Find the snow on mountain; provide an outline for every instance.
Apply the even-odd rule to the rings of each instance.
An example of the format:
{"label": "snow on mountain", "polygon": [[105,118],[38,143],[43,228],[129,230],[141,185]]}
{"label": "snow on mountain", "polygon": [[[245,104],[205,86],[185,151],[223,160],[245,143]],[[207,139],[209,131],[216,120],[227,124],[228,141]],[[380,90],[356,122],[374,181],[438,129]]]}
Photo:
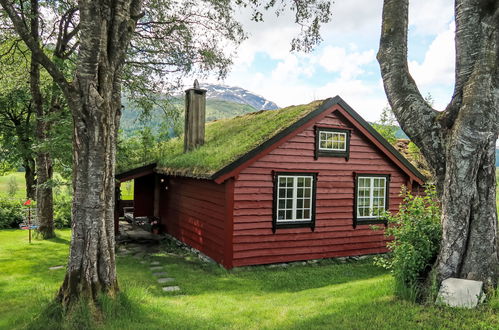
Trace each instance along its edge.
{"label": "snow on mountain", "polygon": [[274,110],[280,108],[273,102],[268,100],[261,96],[255,94],[249,91],[239,87],[234,87],[216,84],[201,84],[201,88],[206,89],[207,91],[207,99],[219,99],[227,101],[241,104],[245,104],[249,105],[258,110]]}

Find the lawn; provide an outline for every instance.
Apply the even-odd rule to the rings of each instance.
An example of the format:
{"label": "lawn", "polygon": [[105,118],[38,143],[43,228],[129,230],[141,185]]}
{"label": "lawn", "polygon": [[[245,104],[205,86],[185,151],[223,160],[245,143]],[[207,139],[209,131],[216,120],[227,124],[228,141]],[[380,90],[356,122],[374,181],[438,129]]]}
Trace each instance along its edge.
{"label": "lawn", "polygon": [[[323,261],[313,265],[298,265],[287,267],[251,267],[227,271],[215,265],[204,263],[186,252],[164,245],[159,253],[136,259],[132,255],[118,256],[117,263],[120,285],[122,292],[115,303],[104,303],[105,315],[98,325],[99,329],[328,329],[335,328],[358,329],[428,328],[471,329],[499,329],[499,301],[496,297],[490,305],[481,306],[478,310],[465,310],[422,306],[398,300],[393,295],[393,280],[387,272],[375,266],[368,260],[336,265],[333,261]],[[70,230],[58,231],[58,238],[47,241],[35,241],[30,246],[27,242],[27,233],[20,230],[1,230],[0,238],[0,329],[30,328],[34,329],[83,328],[82,320],[59,323],[39,316],[48,307],[64,277],[64,269],[49,270],[49,267],[65,264],[68,252]],[[149,268],[150,261],[158,261],[182,289],[180,293],[164,293]]]}
{"label": "lawn", "polygon": [[[0,177],[0,196],[5,196],[12,197],[8,195],[9,187],[9,183],[13,179],[17,187],[17,191],[13,198],[20,199],[26,199],[26,194],[24,172],[13,172],[6,175]],[[121,184],[121,195],[122,199],[127,200],[133,200],[133,181],[129,181]],[[68,187],[61,187],[58,191],[62,193],[67,193],[70,188]],[[55,176],[57,179],[62,180],[61,176],[56,173]]]}
{"label": "lawn", "polygon": [[[24,199],[26,196],[25,191],[25,183],[24,172],[14,172],[0,177],[0,195],[6,196],[13,197],[17,199]],[[14,184],[17,188],[14,196],[9,196],[8,191],[9,193],[9,185]]]}

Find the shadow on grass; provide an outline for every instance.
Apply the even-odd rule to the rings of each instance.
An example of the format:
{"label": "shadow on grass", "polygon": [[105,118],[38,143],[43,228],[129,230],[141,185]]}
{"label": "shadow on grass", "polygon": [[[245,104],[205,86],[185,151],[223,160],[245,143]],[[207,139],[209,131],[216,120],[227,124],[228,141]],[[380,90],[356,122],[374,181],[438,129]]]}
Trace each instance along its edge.
{"label": "shadow on grass", "polygon": [[62,307],[57,301],[53,301],[47,304],[43,310],[26,324],[25,328],[30,330],[47,329],[55,330],[62,329],[91,329],[100,328],[123,329],[161,329],[165,327],[165,324],[174,329],[198,329],[206,327],[206,319],[195,318],[187,313],[169,312],[155,306],[150,306],[144,305],[140,297],[134,297],[132,292],[132,297],[129,297],[129,293],[121,292],[114,298],[102,296],[98,299],[97,305],[97,309],[87,301],[81,300],[71,307],[69,311],[65,312]]}
{"label": "shadow on grass", "polygon": [[[173,256],[165,255],[151,258],[163,265],[168,277],[172,277],[176,279],[175,285],[179,285],[182,289],[182,294],[193,295],[209,294],[215,292],[250,294],[259,293],[289,293],[364,280],[381,276],[386,274],[386,270],[374,266],[371,261],[362,261],[345,264],[335,264],[326,261],[313,265],[296,265],[283,268],[271,268],[267,266],[260,266],[248,267],[228,271],[217,265],[203,263],[198,260],[187,260],[181,256]],[[131,257],[128,262],[122,263],[121,267],[126,268],[126,272],[134,272],[138,275],[131,277],[143,280],[147,278],[156,283],[155,278],[146,265],[130,265]],[[161,290],[161,284],[154,283],[151,293],[156,296],[166,296]]]}
{"label": "shadow on grass", "polygon": [[70,241],[70,240],[63,238],[59,236],[57,236],[55,237],[48,240],[48,241],[60,244],[69,245]]}

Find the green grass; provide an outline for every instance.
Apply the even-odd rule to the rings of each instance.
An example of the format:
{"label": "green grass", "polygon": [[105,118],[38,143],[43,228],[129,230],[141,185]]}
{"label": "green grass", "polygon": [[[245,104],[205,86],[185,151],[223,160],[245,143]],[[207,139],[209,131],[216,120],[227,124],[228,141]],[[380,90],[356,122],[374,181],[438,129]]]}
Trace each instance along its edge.
{"label": "green grass", "polygon": [[128,181],[121,184],[121,199],[124,200],[133,200],[134,198],[133,193],[134,195],[134,180],[130,180],[132,181]]}
{"label": "green grass", "polygon": [[[467,310],[422,306],[398,300],[393,295],[393,280],[389,274],[367,261],[344,264],[335,264],[328,260],[315,265],[299,265],[286,268],[252,267],[227,271],[217,266],[202,263],[190,254],[182,253],[165,246],[164,251],[144,259],[160,261],[170,276],[175,278],[182,291],[178,294],[164,293],[153,277],[148,265],[130,256],[117,257],[119,281],[122,292],[115,301],[107,299],[102,300],[104,316],[95,327],[101,329],[355,329],[399,329],[430,328],[467,329],[497,329],[499,325],[499,302],[497,298],[489,305],[482,306],[476,310]],[[60,328],[77,329],[88,328],[84,308],[71,319],[63,321],[39,314],[49,312],[57,317],[51,302],[64,276],[64,270],[48,270],[50,266],[60,265],[66,262],[70,234],[68,230],[58,231],[58,238],[47,241],[36,241],[31,245],[27,244],[27,232],[18,230],[2,230],[0,236],[0,329],[56,329]]]}
{"label": "green grass", "polygon": [[[14,172],[0,177],[0,195],[11,197],[18,199],[22,199],[26,197],[26,194],[24,172]],[[9,190],[9,186],[12,179],[15,183],[17,187],[17,190],[14,196],[10,196],[8,192]]]}
{"label": "green grass", "polygon": [[183,153],[183,137],[173,139],[164,143],[161,147],[159,166],[164,172],[200,177],[208,177],[212,174],[258,146],[319,107],[324,101],[316,101],[306,105],[293,106],[279,110],[263,111],[248,114],[230,119],[224,119],[212,122],[206,124],[206,140],[204,145],[187,153]]}

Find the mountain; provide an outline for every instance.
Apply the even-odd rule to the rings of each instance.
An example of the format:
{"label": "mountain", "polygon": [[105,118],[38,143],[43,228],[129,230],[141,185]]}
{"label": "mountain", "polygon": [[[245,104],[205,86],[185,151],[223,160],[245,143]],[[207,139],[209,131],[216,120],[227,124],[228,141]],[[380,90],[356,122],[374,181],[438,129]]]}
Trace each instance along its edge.
{"label": "mountain", "polygon": [[222,100],[235,103],[241,104],[245,104],[250,106],[257,110],[274,110],[280,108],[273,102],[268,100],[261,96],[255,94],[245,89],[239,87],[235,87],[218,84],[202,84],[200,87],[207,90],[207,100],[213,99]]}
{"label": "mountain", "polygon": [[[205,84],[200,87],[207,90],[206,113],[206,121],[211,121],[224,118],[230,118],[252,112],[263,110],[268,110],[279,109],[275,103],[242,88],[211,84]],[[160,129],[161,124],[164,120],[164,115],[161,109],[153,109],[149,118],[141,122],[138,119],[142,111],[131,102],[125,98],[122,99],[123,108],[120,124],[121,129],[125,137],[131,136],[144,127],[151,127],[155,133]],[[183,95],[178,95],[173,98],[170,103],[170,107],[175,108],[183,113],[184,107],[184,102]]]}

